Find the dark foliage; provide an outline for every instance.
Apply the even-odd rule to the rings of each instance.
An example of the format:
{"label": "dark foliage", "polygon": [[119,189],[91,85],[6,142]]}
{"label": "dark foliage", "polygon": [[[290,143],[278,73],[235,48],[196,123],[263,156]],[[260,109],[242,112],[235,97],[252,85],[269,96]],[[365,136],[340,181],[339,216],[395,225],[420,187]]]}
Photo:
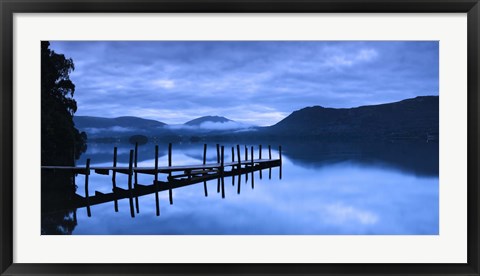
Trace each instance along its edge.
{"label": "dark foliage", "polygon": [[[77,109],[77,104],[73,98],[75,86],[68,76],[74,68],[74,64],[72,60],[49,49],[50,42],[42,41],[41,47],[41,166],[50,166],[54,165],[73,166],[82,153],[86,151],[86,144],[87,136],[85,132],[80,132],[74,127],[73,116]],[[75,195],[76,188],[73,175],[54,171],[42,170],[41,184],[42,198],[42,209],[41,234],[71,234],[76,225],[75,211],[68,206]]]}
{"label": "dark foliage", "polygon": [[75,127],[73,120],[73,116],[77,109],[76,101],[73,98],[75,86],[69,77],[69,73],[75,68],[72,59],[67,59],[64,55],[56,53],[49,49],[50,42],[44,41],[41,44],[41,151],[42,165],[73,165],[75,160],[86,150],[86,133],[80,133]]}
{"label": "dark foliage", "polygon": [[41,235],[60,235],[71,234],[77,224],[76,219],[76,209],[71,207],[71,203],[75,196],[75,192],[76,188],[74,182],[74,175],[68,172],[54,171],[44,171],[42,174],[42,198],[41,203],[42,207],[41,226]]}

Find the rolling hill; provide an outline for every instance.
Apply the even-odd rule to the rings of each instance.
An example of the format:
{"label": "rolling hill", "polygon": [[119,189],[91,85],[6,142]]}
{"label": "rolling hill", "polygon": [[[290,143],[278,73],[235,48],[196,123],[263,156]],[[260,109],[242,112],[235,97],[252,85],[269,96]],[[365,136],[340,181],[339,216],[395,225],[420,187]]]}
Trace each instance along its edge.
{"label": "rolling hill", "polygon": [[186,125],[193,126],[198,125],[196,126],[203,124],[207,122],[216,123],[222,123],[233,122],[233,121],[224,117],[218,116],[203,116],[189,121],[184,124]]}
{"label": "rolling hill", "polygon": [[266,134],[294,137],[343,138],[366,138],[422,139],[429,137],[432,139],[438,138],[439,118],[439,100],[438,96],[420,96],[415,98],[403,100],[398,102],[376,105],[364,106],[353,108],[327,108],[319,106],[307,107],[294,112],[276,124],[270,127],[265,128],[261,131]]}

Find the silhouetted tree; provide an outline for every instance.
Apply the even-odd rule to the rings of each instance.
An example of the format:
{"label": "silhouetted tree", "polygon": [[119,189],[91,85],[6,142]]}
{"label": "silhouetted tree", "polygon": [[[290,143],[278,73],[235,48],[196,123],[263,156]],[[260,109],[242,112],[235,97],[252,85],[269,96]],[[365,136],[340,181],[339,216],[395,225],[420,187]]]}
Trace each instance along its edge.
{"label": "silhouetted tree", "polygon": [[[50,43],[44,40],[41,45],[41,165],[57,165],[72,166],[82,153],[86,151],[86,143],[87,137],[84,132],[80,132],[74,127],[73,116],[77,109],[77,104],[73,98],[75,86],[68,76],[74,68],[73,59],[67,59],[64,55],[55,53],[53,50],[49,49]],[[70,204],[75,195],[76,188],[74,180],[75,176],[70,172],[42,171],[41,183],[42,187],[42,221],[41,234],[71,234],[76,225],[75,214],[76,210],[70,208]]]}
{"label": "silhouetted tree", "polygon": [[41,48],[41,140],[42,165],[73,165],[75,160],[86,150],[86,141],[87,137],[84,132],[81,133],[74,127],[73,116],[77,110],[77,106],[76,102],[73,98],[75,86],[68,76],[74,69],[74,64],[72,59],[68,59],[62,54],[58,54],[49,48],[50,43],[47,41],[41,41]]}

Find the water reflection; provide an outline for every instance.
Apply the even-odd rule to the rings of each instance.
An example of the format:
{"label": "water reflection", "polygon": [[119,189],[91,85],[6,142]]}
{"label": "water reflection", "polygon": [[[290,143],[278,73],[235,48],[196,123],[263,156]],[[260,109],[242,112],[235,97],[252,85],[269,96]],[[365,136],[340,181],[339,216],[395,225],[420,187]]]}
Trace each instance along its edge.
{"label": "water reflection", "polygon": [[372,142],[354,143],[340,142],[318,143],[299,143],[287,141],[284,145],[285,150],[284,154],[295,162],[295,164],[306,167],[317,167],[327,166],[333,163],[348,161],[354,162],[368,166],[384,167],[399,170],[406,174],[414,174],[420,176],[425,176],[438,177],[439,171],[439,152],[438,143],[434,142],[407,142],[403,141],[387,142]]}
{"label": "water reflection", "polygon": [[41,234],[58,235],[72,234],[77,224],[76,215],[76,209],[70,207],[70,203],[75,196],[75,192],[76,188],[74,179],[74,175],[66,172],[43,171],[42,174],[42,178],[41,182],[42,186],[42,195],[41,208],[42,212],[41,221]]}
{"label": "water reflection", "polygon": [[[284,155],[282,168],[283,180],[278,179],[279,170],[273,169],[274,179],[268,180],[266,170],[261,180],[258,172],[254,174],[255,190],[251,189],[250,182],[241,181],[241,194],[237,194],[237,178],[234,185],[225,185],[226,199],[217,194],[217,180],[207,181],[208,198],[204,196],[204,187],[201,183],[173,190],[175,201],[173,205],[169,204],[168,193],[160,193],[161,216],[156,216],[154,194],[139,197],[141,211],[134,219],[130,218],[128,200],[118,200],[118,213],[114,212],[113,203],[92,206],[93,217],[88,218],[84,209],[79,209],[76,220],[78,225],[72,230],[73,234],[293,234],[438,234],[438,143],[381,143],[373,144],[325,143],[287,143],[282,143]],[[200,164],[202,160],[202,144],[175,144],[172,158],[175,165],[188,164]],[[78,163],[83,165],[88,157],[92,159],[92,165],[111,165],[113,144],[93,144]],[[153,165],[154,145],[148,144],[139,148],[139,166]],[[91,175],[92,189],[102,192],[111,192],[111,185],[102,175]],[[128,165],[128,153],[132,145],[119,145],[119,165]],[[168,164],[167,147],[160,145],[160,165]],[[207,159],[213,163],[216,159],[215,144],[210,144]],[[153,176],[139,175],[139,183],[151,183]],[[82,192],[82,176],[77,176],[78,191]],[[117,182],[121,185],[126,184],[126,176],[118,176]],[[227,150],[225,159],[230,161],[231,153]],[[225,144],[226,149],[234,145]],[[264,157],[269,154],[264,150]]]}

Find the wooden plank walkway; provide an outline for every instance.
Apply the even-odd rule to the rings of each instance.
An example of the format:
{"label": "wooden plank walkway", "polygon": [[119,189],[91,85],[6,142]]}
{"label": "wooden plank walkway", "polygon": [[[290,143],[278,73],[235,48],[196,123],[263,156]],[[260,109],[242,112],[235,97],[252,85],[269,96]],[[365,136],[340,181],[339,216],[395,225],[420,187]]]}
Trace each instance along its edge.
{"label": "wooden plank walkway", "polygon": [[[217,163],[206,163],[207,144],[204,145],[203,164],[172,166],[172,145],[169,143],[168,154],[168,166],[158,166],[158,145],[155,146],[155,167],[137,167],[138,153],[138,144],[135,144],[135,150],[130,150],[129,167],[117,166],[117,147],[114,147],[113,166],[90,166],[90,159],[87,159],[85,167],[61,166],[41,166],[42,170],[65,171],[74,174],[85,174],[85,196],[75,195],[73,200],[66,207],[72,209],[86,207],[88,216],[91,216],[90,206],[114,201],[115,212],[118,212],[118,200],[129,198],[131,216],[135,217],[133,200],[135,200],[135,208],[138,214],[139,210],[138,197],[155,193],[157,217],[160,213],[158,193],[168,190],[169,194],[170,204],[173,204],[172,190],[183,187],[203,182],[205,195],[208,195],[206,185],[207,181],[217,179],[217,192],[222,192],[222,198],[225,198],[224,177],[232,177],[232,185],[236,185],[233,177],[238,176],[238,184],[237,193],[240,194],[240,187],[241,175],[245,175],[245,180],[248,181],[248,174],[251,174],[252,189],[254,185],[254,172],[259,170],[262,179],[262,170],[269,169],[269,178],[271,178],[271,168],[280,167],[279,174],[280,180],[282,175],[281,164],[282,164],[281,145],[279,149],[279,159],[272,159],[271,147],[268,145],[269,159],[262,159],[262,148],[260,144],[259,149],[258,159],[254,159],[254,150],[252,146],[250,160],[248,156],[248,148],[245,146],[245,160],[240,160],[240,146],[236,145],[238,159],[235,161],[235,150],[232,146],[232,162],[224,162],[224,146],[217,145]],[[89,193],[89,176],[92,171],[98,174],[109,175],[112,171],[112,193],[105,193],[96,191],[92,197]],[[116,179],[116,173],[128,174],[128,190],[118,187]],[[155,175],[152,184],[143,185],[138,183],[137,174],[144,174]],[[168,174],[167,181],[158,181],[158,174]],[[182,174],[173,174],[178,172]]]}
{"label": "wooden plank walkway", "polygon": [[[96,192],[96,196],[89,196],[89,205],[95,205],[122,199],[142,196],[158,192],[166,191],[170,189],[174,189],[200,183],[218,178],[218,174],[206,174],[205,176],[193,177],[190,179],[178,179],[166,182],[164,181],[158,181],[148,185],[137,184],[130,192],[128,189],[114,188],[112,193],[104,193]],[[236,170],[234,170],[225,172],[223,177],[239,176],[246,173],[250,173],[253,171],[258,171],[272,167],[275,162],[277,167],[279,164],[278,159],[267,166],[258,166],[251,168],[242,168],[240,173]],[[79,208],[87,206],[86,198],[78,195],[77,194],[75,207]],[[156,187],[157,183],[160,187]]]}
{"label": "wooden plank walkway", "polygon": [[[172,167],[166,166],[158,167],[157,169],[154,167],[133,167],[132,169],[134,173],[149,174],[162,173],[167,174],[172,172],[185,171],[216,169],[222,167],[222,163],[210,163],[208,164],[191,165],[171,166]],[[129,174],[129,167],[125,166],[124,167],[118,166],[113,167],[103,166],[91,166],[88,168],[92,171],[95,171],[95,173],[108,175],[110,171],[114,171],[120,173]],[[64,166],[41,166],[42,169],[52,170],[67,171],[78,174],[86,174],[87,172],[86,168],[82,167]],[[268,163],[272,161],[268,159],[255,159],[252,161],[241,161],[240,164],[245,165]],[[237,167],[239,164],[239,162],[229,162],[223,164],[223,167]]]}

